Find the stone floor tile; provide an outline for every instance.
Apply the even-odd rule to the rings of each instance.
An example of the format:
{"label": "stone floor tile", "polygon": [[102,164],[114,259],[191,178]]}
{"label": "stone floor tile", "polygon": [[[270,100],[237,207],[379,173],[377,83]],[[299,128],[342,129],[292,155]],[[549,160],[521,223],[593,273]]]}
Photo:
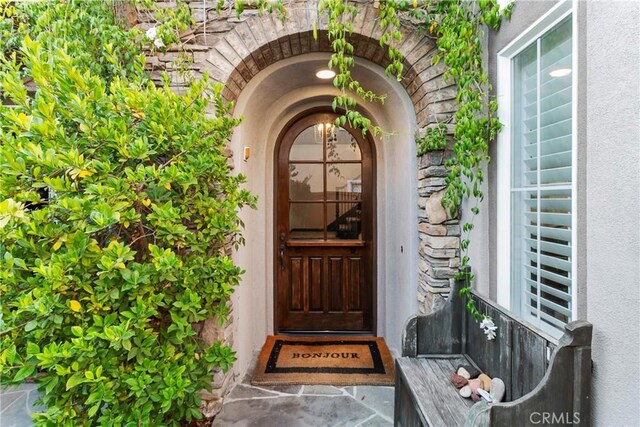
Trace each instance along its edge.
{"label": "stone floor tile", "polygon": [[36,405],[36,401],[42,397],[42,394],[35,389],[28,392],[26,406],[32,412],[45,412],[47,408],[43,405]]}
{"label": "stone floor tile", "polygon": [[303,385],[302,395],[323,395],[336,396],[343,395],[343,391],[337,387],[325,385]]}
{"label": "stone floor tile", "polygon": [[28,427],[32,425],[32,420],[27,409],[27,399],[28,393],[20,393],[18,399],[5,409],[4,408],[0,416],[0,425],[3,427]]}
{"label": "stone floor tile", "polygon": [[43,408],[34,406],[34,403],[40,396],[37,390],[37,384],[31,383],[24,383],[17,386],[5,386],[0,389],[0,426],[5,427],[30,427],[33,423],[29,414],[35,412],[43,410]]}
{"label": "stone floor tile", "polygon": [[378,415],[376,415],[376,416],[365,421],[358,425],[357,427],[391,427],[393,426],[393,422],[384,418],[383,418]]}
{"label": "stone floor tile", "polygon": [[302,389],[303,385],[284,385],[282,386],[256,386],[270,391],[274,391],[280,393],[295,395],[299,394]]}
{"label": "stone floor tile", "polygon": [[370,386],[357,386],[355,394],[355,400],[373,409],[386,418],[393,419],[394,401],[394,387]]}
{"label": "stone floor tile", "polygon": [[265,389],[255,387],[243,384],[237,384],[227,398],[226,396],[225,400],[244,399],[251,398],[255,398],[276,397],[281,395],[275,392],[269,391]]}
{"label": "stone floor tile", "polygon": [[37,390],[37,384],[33,383],[28,383],[27,382],[17,385],[8,385],[0,386],[0,394],[15,392],[26,392],[34,390]]}
{"label": "stone floor tile", "polygon": [[352,427],[371,417],[375,413],[370,409],[358,404],[355,400],[349,397],[296,396],[298,397],[283,397],[272,399],[241,400],[225,404],[222,410],[214,420],[213,426],[246,427]]}
{"label": "stone floor tile", "polygon": [[[368,386],[346,387],[339,387],[315,385],[301,386],[252,386],[248,384],[240,384],[233,390],[212,426],[249,427],[387,427],[392,426],[393,410],[393,387]],[[33,403],[39,396],[35,384],[24,384],[18,387],[0,388],[0,427],[29,427],[33,424],[28,412],[40,409],[33,407]]]}
{"label": "stone floor tile", "polygon": [[26,393],[19,391],[14,391],[10,392],[0,392],[0,414],[4,412],[8,408],[15,403],[17,399],[18,399]]}
{"label": "stone floor tile", "polygon": [[340,388],[343,390],[348,394],[352,396],[355,396],[355,392],[356,388],[355,386],[348,386]]}

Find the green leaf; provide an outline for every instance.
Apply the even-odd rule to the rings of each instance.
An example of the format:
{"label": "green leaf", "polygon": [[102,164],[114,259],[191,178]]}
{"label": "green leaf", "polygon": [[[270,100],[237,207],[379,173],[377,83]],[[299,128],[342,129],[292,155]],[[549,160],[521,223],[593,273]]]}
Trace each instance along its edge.
{"label": "green leaf", "polygon": [[25,332],[29,332],[35,329],[38,325],[38,321],[35,319],[30,321],[25,325],[24,331],[25,329]]}
{"label": "green leaf", "polygon": [[85,382],[86,378],[85,378],[83,373],[81,372],[76,372],[70,377],[69,378],[66,383],[66,390],[68,391],[73,388],[82,383]]}
{"label": "green leaf", "polygon": [[83,329],[79,326],[72,326],[71,329],[72,333],[77,337],[81,337],[83,333]]}
{"label": "green leaf", "polygon": [[32,342],[28,342],[27,345],[27,355],[34,355],[40,353],[40,348],[37,344]]}
{"label": "green leaf", "polygon": [[57,375],[60,376],[68,375],[70,372],[70,368],[57,364],[55,366],[55,370]]}
{"label": "green leaf", "polygon": [[57,376],[53,376],[53,378],[52,376],[47,384],[46,383],[45,389],[45,393],[48,394],[53,390],[58,383],[59,381],[59,377]]}
{"label": "green leaf", "polygon": [[14,383],[15,382],[19,382],[32,375],[35,370],[35,366],[33,365],[26,365],[21,368],[18,371],[13,378]]}
{"label": "green leaf", "polygon": [[87,414],[91,417],[93,417],[97,412],[100,408],[101,404],[100,402],[91,407],[88,411]]}

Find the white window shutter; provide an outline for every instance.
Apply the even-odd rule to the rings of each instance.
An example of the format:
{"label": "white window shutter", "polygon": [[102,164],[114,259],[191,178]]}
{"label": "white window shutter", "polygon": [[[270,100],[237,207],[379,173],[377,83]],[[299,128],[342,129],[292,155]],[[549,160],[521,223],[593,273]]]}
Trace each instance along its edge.
{"label": "white window shutter", "polygon": [[545,34],[514,58],[514,103],[513,107],[514,127],[512,154],[512,179],[511,188],[512,206],[511,243],[512,283],[514,306],[523,317],[547,329],[560,329],[571,320],[573,279],[572,275],[573,253],[572,228],[573,220],[572,203],[574,184],[572,180],[572,47],[571,20],[570,17]]}

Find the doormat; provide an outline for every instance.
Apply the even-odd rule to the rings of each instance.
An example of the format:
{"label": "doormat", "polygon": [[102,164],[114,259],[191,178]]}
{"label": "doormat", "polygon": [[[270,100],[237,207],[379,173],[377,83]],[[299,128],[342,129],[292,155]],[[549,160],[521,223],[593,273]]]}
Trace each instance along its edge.
{"label": "doormat", "polygon": [[260,355],[251,383],[257,385],[323,384],[340,386],[355,385],[394,385],[394,361],[383,338],[369,337],[354,337],[336,336],[312,337],[268,336]]}

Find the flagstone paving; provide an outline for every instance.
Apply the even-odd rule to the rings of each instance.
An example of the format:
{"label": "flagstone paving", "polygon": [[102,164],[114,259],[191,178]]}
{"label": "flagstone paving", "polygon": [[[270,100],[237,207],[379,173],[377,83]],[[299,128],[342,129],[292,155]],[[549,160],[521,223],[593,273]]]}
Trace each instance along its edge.
{"label": "flagstone paving", "polygon": [[0,427],[26,427],[32,425],[32,421],[29,415],[32,412],[41,409],[34,406],[34,402],[39,396],[36,384],[28,383],[24,383],[18,386],[4,387],[0,388]]}
{"label": "flagstone paving", "polygon": [[246,378],[241,384],[237,385],[226,399],[222,409],[213,422],[214,427],[327,427],[385,427],[393,425],[394,387],[378,386],[359,386],[341,387],[312,385],[279,387],[251,386]]}
{"label": "flagstone paving", "polygon": [[[221,412],[215,418],[212,426],[231,427],[340,427],[383,427],[392,426],[394,394],[393,387],[375,386],[361,386],[339,387],[318,385],[274,386],[251,386],[247,377],[242,383],[237,385],[226,399]],[[38,396],[35,384],[26,383],[16,387],[5,387],[0,390],[0,427],[27,427],[33,425],[29,413],[39,409],[33,405]]]}

